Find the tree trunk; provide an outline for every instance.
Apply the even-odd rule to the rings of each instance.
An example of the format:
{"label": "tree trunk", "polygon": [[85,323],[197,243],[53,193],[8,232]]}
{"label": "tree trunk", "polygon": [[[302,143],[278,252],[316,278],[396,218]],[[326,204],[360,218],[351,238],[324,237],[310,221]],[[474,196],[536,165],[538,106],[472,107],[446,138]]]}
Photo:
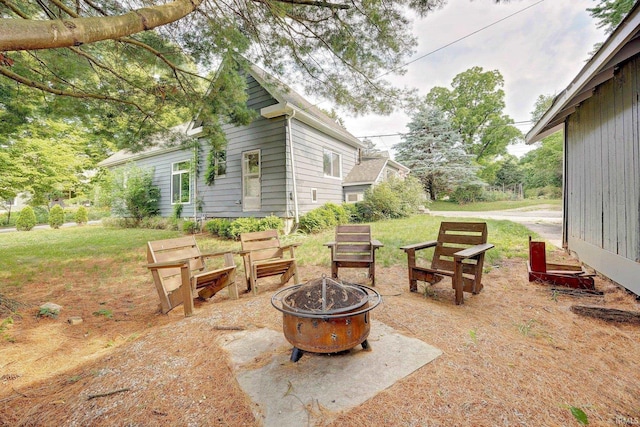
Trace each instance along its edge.
{"label": "tree trunk", "polygon": [[143,8],[117,16],[78,18],[59,20],[0,19],[0,52],[57,48],[75,46],[110,39],[115,39],[155,28],[178,20],[190,14],[201,4],[202,0],[177,0],[170,3],[158,6]]}

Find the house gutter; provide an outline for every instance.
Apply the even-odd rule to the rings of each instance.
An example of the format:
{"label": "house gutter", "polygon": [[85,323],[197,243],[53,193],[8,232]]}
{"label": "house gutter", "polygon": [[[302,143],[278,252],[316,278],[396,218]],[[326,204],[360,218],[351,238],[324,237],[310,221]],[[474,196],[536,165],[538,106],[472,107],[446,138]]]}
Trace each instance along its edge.
{"label": "house gutter", "polygon": [[294,228],[299,224],[299,211],[297,190],[297,186],[295,164],[294,150],[292,132],[293,134],[292,124],[291,119],[295,117],[296,111],[292,109],[290,113],[286,117],[288,132],[289,145],[291,161],[293,191],[294,207],[295,221]]}

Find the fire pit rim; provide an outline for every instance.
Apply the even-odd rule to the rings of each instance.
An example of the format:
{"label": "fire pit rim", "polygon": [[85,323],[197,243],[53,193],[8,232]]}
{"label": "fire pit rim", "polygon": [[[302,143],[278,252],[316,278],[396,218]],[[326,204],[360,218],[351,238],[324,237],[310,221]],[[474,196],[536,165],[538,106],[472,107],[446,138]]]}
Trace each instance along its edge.
{"label": "fire pit rim", "polygon": [[[366,305],[362,309],[354,311],[345,311],[344,307],[336,311],[315,312],[290,309],[284,309],[283,302],[284,297],[282,296],[286,291],[287,295],[308,284],[302,283],[277,291],[271,298],[271,303],[273,307],[284,314],[305,318],[320,319],[324,320],[356,316],[370,311],[379,305],[382,301],[382,297],[378,291],[368,286],[359,284],[348,284],[363,291],[366,298],[363,298],[362,303],[357,306]],[[374,298],[374,302],[372,304],[372,298]],[[369,302],[368,306],[365,302]],[[371,296],[370,292],[374,293]],[[278,306],[277,302],[281,303]]]}

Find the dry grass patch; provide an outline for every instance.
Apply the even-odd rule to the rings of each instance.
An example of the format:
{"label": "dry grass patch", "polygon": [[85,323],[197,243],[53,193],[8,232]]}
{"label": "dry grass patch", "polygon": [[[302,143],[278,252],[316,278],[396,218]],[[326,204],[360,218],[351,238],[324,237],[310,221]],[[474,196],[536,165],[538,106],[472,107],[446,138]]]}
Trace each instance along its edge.
{"label": "dry grass patch", "polygon": [[[484,292],[474,296],[465,294],[465,304],[456,307],[448,278],[429,289],[428,295],[409,292],[404,265],[377,269],[377,287],[385,302],[371,313],[375,319],[444,351],[443,355],[358,407],[336,414],[307,402],[311,425],[342,426],[495,426],[499,425],[558,426],[580,425],[569,409],[578,408],[586,414],[591,425],[608,426],[640,420],[640,377],[636,357],[640,352],[640,326],[615,324],[577,316],[569,310],[572,304],[589,304],[638,311],[637,300],[608,281],[596,278],[596,286],[605,295],[579,297],[553,293],[548,285],[527,282],[526,264],[521,260],[507,260],[483,276]],[[270,306],[270,298],[278,286],[261,284],[259,295],[243,294],[239,300],[229,300],[223,292],[207,302],[196,302],[196,316],[185,319],[180,307],[167,315],[156,314],[158,300],[149,274],[138,259],[114,264],[104,259],[90,274],[76,275],[71,269],[5,292],[4,297],[23,304],[13,316],[14,324],[6,326],[0,346],[0,425],[97,425],[162,425],[245,426],[260,425],[251,402],[237,384],[227,355],[217,342],[233,328],[269,328],[281,332],[281,314]],[[36,318],[37,307],[48,300],[64,306],[58,319]],[[301,277],[304,282],[329,271],[327,266],[301,266]],[[65,321],[69,316],[81,316],[85,322],[73,326]],[[112,315],[96,314],[107,309]],[[259,359],[252,363],[259,365],[267,362]],[[355,378],[353,392],[359,392]]]}

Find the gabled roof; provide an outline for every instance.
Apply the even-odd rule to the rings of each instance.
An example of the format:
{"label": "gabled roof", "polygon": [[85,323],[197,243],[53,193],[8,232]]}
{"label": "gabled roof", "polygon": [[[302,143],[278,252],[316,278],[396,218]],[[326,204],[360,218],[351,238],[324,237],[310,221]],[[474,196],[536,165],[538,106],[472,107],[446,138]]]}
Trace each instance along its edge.
{"label": "gabled roof", "polygon": [[409,172],[409,168],[387,157],[375,157],[371,158],[365,158],[360,163],[355,165],[343,181],[343,186],[350,186],[372,184],[376,182],[386,167],[388,166],[399,171],[407,173]]}
{"label": "gabled roof", "polygon": [[263,70],[253,64],[248,70],[250,74],[272,97],[278,101],[278,104],[263,108],[259,111],[264,118],[271,118],[285,115],[289,115],[315,128],[323,131],[341,141],[358,148],[363,148],[361,141],[351,134],[335,120],[331,118],[321,110],[309,102],[288,86],[267,73]]}
{"label": "gabled roof", "polygon": [[[138,160],[155,156],[160,154],[185,149],[181,144],[169,143],[159,140],[158,140],[139,152],[132,152],[126,149],[120,150],[104,160],[98,163],[98,166],[103,167],[110,167],[124,164],[134,159]],[[191,126],[191,122],[176,126],[170,130],[170,132],[182,134],[188,134],[189,130]]]}
{"label": "gabled roof", "polygon": [[565,90],[556,97],[552,105],[541,118],[527,134],[525,140],[529,145],[561,129],[566,118],[573,112],[580,103],[591,97],[595,88],[608,80],[613,78],[615,70],[619,64],[640,52],[640,2],[637,2],[615,30],[586,64]]}
{"label": "gabled roof", "polygon": [[[343,142],[356,148],[363,148],[362,143],[345,129],[335,120],[331,118],[321,110],[307,101],[303,97],[283,83],[268,74],[257,66],[253,65],[249,67],[248,72],[278,103],[274,105],[261,109],[260,114],[267,119],[284,115],[288,115]],[[98,164],[98,166],[109,167],[125,163],[131,160],[154,156],[159,154],[184,149],[178,144],[163,144],[159,142],[139,152],[134,153],[127,150],[120,150]],[[172,131],[181,132],[190,136],[197,136],[202,128],[194,127],[194,121],[172,128]]]}

